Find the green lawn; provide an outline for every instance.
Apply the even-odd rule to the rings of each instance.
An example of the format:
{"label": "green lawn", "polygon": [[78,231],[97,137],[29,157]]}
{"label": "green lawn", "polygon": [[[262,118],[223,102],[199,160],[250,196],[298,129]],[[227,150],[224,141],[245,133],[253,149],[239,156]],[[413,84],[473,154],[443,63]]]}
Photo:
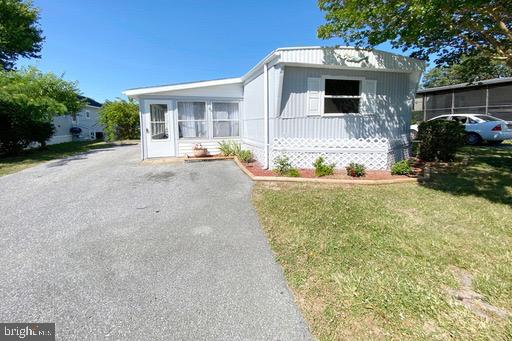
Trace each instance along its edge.
{"label": "green lawn", "polygon": [[77,142],[71,142],[52,145],[48,146],[47,149],[43,150],[36,149],[28,150],[21,155],[14,157],[0,157],[0,176],[10,174],[34,166],[43,162],[66,157],[79,153],[87,152],[91,150],[109,147],[113,145],[105,142],[89,141],[79,141]]}
{"label": "green lawn", "polygon": [[480,294],[494,307],[512,312],[512,144],[499,147],[466,147],[461,154],[470,155],[469,166],[435,172],[429,184],[397,184],[393,185],[338,187],[297,184],[260,184],[255,187],[253,200],[276,257],[283,267],[287,281],[314,335],[321,340],[350,339],[512,339],[512,318],[501,318],[485,310],[483,318],[475,307],[468,309],[453,297],[452,289],[458,290],[463,286],[456,274],[466,270],[473,278],[471,290]]}

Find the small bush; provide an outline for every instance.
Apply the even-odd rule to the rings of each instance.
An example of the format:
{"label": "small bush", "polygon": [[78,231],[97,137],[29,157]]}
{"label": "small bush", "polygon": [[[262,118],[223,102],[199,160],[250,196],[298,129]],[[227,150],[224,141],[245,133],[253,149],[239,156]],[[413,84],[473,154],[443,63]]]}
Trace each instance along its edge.
{"label": "small bush", "polygon": [[346,167],[347,173],[347,175],[354,177],[361,177],[366,175],[366,169],[364,165],[352,162]]}
{"label": "small bush", "polygon": [[329,164],[326,163],[324,158],[321,156],[317,158],[313,164],[313,165],[315,169],[315,175],[319,177],[330,175],[334,174],[335,163]]}
{"label": "small bush", "polygon": [[289,170],[293,168],[287,156],[283,155],[284,156],[279,156],[274,159],[273,161],[275,165],[275,167],[273,171],[281,175],[285,175]]}
{"label": "small bush", "polygon": [[237,156],[240,160],[247,163],[251,161],[252,161],[253,155],[252,157],[252,152],[249,150],[240,150],[240,151]]}
{"label": "small bush", "polygon": [[412,169],[407,160],[403,160],[393,164],[393,166],[391,168],[391,174],[396,175],[407,175],[412,173]]}
{"label": "small bush", "polygon": [[464,141],[466,132],[463,125],[455,121],[436,120],[423,122],[419,125],[418,140],[420,140],[418,155],[419,158],[424,161],[454,161],[456,153],[459,148],[464,145]]}
{"label": "small bush", "polygon": [[290,168],[286,174],[283,174],[288,177],[300,177],[300,174],[298,169],[296,168],[291,168],[291,170]]}
{"label": "small bush", "polygon": [[238,155],[241,151],[241,147],[240,144],[234,141],[222,141],[220,142],[219,143],[219,148],[221,152],[224,156],[234,156]]}

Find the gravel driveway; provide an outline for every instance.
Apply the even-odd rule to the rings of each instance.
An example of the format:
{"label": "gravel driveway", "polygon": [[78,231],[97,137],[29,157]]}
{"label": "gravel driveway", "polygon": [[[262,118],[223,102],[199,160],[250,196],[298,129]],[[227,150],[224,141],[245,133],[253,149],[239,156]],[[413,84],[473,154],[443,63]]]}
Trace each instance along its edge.
{"label": "gravel driveway", "polygon": [[232,162],[212,162],[188,164],[140,164],[138,146],[120,146],[48,163],[0,178],[0,303],[0,322],[56,322],[57,339],[132,340],[180,340],[219,339],[299,340],[311,338],[286,286],[281,269],[274,260],[250,202],[251,182]]}

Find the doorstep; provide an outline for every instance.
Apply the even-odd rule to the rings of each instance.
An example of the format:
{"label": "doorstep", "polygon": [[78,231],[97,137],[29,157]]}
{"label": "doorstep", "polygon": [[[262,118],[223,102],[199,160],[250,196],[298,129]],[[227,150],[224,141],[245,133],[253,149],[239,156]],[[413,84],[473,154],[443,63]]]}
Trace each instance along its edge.
{"label": "doorstep", "polygon": [[235,158],[231,156],[229,156],[213,155],[204,157],[196,157],[187,155],[183,160],[185,161],[183,162],[203,162],[207,161],[226,160],[231,160]]}

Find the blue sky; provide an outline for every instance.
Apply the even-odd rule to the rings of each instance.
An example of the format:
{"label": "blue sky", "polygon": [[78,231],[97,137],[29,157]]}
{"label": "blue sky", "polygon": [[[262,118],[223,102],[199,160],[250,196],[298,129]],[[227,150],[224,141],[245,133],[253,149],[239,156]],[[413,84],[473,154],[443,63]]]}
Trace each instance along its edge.
{"label": "blue sky", "polygon": [[[78,81],[83,94],[99,101],[121,97],[121,91],[130,88],[179,82],[241,76],[272,50],[279,47],[315,45],[343,45],[342,41],[335,39],[324,41],[316,38],[316,29],[324,20],[314,0],[211,1],[207,0],[166,1],[162,0],[144,1],[93,0],[83,1],[55,0],[35,0],[33,4],[41,10],[41,25],[46,38],[41,59],[21,60],[19,66],[34,65],[44,71],[64,75],[65,79]],[[391,51],[385,44],[381,49]]]}

